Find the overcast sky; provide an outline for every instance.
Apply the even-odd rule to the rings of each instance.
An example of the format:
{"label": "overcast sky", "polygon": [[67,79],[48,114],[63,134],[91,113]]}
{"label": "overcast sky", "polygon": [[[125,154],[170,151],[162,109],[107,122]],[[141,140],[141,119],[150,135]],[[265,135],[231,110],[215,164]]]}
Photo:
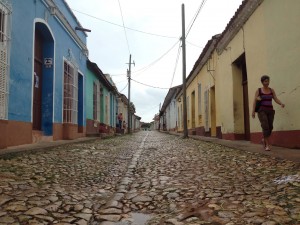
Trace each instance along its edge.
{"label": "overcast sky", "polygon": [[[73,0],[66,0],[72,10],[83,27],[92,30],[88,33],[87,44],[89,51],[89,59],[97,64],[102,71],[111,75],[119,91],[128,97],[128,91],[126,71],[129,67],[129,55],[132,54],[132,61],[136,62],[131,68],[131,100],[136,108],[136,115],[140,116],[143,122],[151,122],[155,114],[159,112],[159,103],[162,105],[169,88],[182,84],[182,53],[179,40],[182,28],[181,5],[185,4],[185,24],[187,37],[186,42],[186,75],[188,76],[206,43],[213,36],[222,32],[242,2],[242,0],[191,0],[153,0],[149,1],[143,0],[87,0],[83,1]],[[191,25],[202,3],[202,7],[192,26]]]}

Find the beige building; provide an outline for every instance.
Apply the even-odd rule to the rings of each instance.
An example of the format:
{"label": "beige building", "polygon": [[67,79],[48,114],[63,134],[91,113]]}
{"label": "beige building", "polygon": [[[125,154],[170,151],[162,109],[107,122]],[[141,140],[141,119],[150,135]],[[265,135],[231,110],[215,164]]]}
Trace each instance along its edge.
{"label": "beige building", "polygon": [[[261,86],[260,77],[265,74],[271,77],[270,87],[274,89],[279,99],[287,106],[283,109],[273,101],[273,105],[276,112],[272,137],[273,145],[295,148],[300,148],[300,116],[300,106],[299,102],[300,92],[300,78],[299,74],[300,68],[299,60],[300,52],[300,46],[297,42],[300,38],[300,29],[298,29],[300,22],[300,1],[296,0],[283,1],[279,0],[245,0],[230,21],[221,35],[216,35],[208,42],[187,79],[187,107],[188,113],[187,117],[189,133],[193,134],[211,136],[232,140],[249,140],[256,143],[260,141],[262,136],[260,124],[257,118],[251,119],[252,105],[255,91]],[[179,117],[182,122],[182,101],[178,101],[182,98],[182,92],[177,96]],[[180,121],[179,132],[183,127]]]}

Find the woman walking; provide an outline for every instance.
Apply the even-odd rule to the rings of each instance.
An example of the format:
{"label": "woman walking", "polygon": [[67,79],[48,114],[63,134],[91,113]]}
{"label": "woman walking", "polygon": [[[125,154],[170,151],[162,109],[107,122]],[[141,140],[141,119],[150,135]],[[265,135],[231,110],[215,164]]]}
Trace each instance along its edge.
{"label": "woman walking", "polygon": [[263,136],[262,143],[264,143],[264,148],[266,151],[270,151],[270,138],[273,128],[273,124],[275,112],[273,108],[272,101],[272,99],[283,108],[286,106],[278,99],[274,90],[274,89],[270,88],[269,85],[270,81],[270,77],[264,74],[261,78],[261,82],[263,86],[263,87],[258,89],[255,93],[254,102],[253,100],[252,118],[255,118],[255,112],[256,102],[260,100],[260,105],[258,111],[257,110],[259,120],[262,128]]}

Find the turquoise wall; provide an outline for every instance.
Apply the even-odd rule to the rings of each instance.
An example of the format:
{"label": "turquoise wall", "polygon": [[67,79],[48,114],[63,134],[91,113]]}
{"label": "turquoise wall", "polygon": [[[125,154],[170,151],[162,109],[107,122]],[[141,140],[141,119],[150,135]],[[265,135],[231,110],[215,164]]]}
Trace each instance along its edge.
{"label": "turquoise wall", "polygon": [[86,112],[86,119],[93,119],[93,85],[94,81],[97,81],[98,79],[94,73],[88,69],[87,68],[86,81],[86,89],[85,87],[86,102],[85,106]]}

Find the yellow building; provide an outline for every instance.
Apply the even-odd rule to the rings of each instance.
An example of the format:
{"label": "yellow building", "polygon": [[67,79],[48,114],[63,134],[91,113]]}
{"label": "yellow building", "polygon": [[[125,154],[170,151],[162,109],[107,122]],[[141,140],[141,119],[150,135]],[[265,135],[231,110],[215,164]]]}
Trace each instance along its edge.
{"label": "yellow building", "polygon": [[[187,119],[187,123],[188,129],[190,134],[193,134],[205,136],[218,136],[216,128],[216,117],[214,96],[215,84],[215,71],[213,71],[216,63],[216,57],[214,52],[218,38],[218,35],[216,35],[207,43],[203,51],[196,62],[186,81],[186,85]],[[178,109],[179,121],[178,131],[183,131],[183,110],[182,91],[177,97],[177,105]]]}
{"label": "yellow building", "polygon": [[[232,140],[250,140],[256,143],[260,141],[262,136],[260,124],[257,118],[251,119],[252,105],[255,91],[261,86],[260,77],[265,74],[271,77],[270,87],[275,90],[278,98],[287,105],[283,110],[273,100],[273,105],[276,112],[272,137],[273,145],[295,148],[300,148],[300,105],[299,101],[300,93],[300,78],[299,74],[300,68],[299,58],[300,54],[300,46],[298,42],[300,38],[300,1],[296,0],[283,1],[279,0],[245,0],[220,36],[214,36],[207,44],[187,79],[187,103],[188,117],[187,115],[189,133],[217,137]],[[182,118],[182,101],[178,103],[179,118]],[[180,123],[179,132],[184,127]],[[183,97],[178,94],[177,100]]]}

